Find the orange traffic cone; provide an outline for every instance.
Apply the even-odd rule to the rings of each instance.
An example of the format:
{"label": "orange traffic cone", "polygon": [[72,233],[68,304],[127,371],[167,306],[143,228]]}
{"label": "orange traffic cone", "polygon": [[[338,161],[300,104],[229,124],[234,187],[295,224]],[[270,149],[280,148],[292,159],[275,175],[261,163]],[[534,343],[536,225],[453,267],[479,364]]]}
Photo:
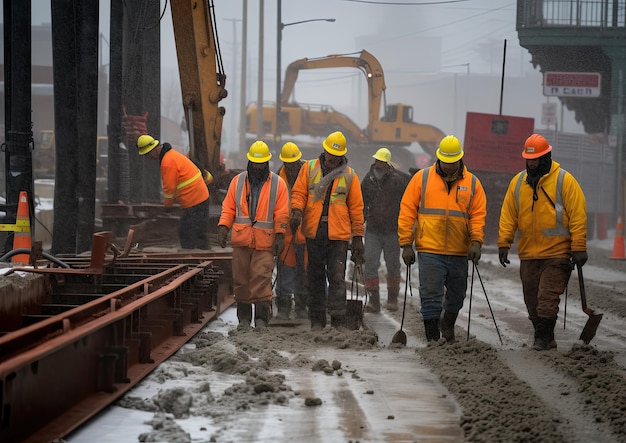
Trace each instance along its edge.
{"label": "orange traffic cone", "polygon": [[625,251],[624,234],[623,229],[622,216],[620,215],[617,219],[617,224],[615,232],[614,243],[611,259],[626,259],[625,255]]}
{"label": "orange traffic cone", "polygon": [[[16,223],[17,230],[14,233],[13,249],[24,248],[31,249],[31,234],[29,212],[29,203],[26,191],[21,191],[19,197],[17,212]],[[26,254],[17,254],[12,257],[12,262],[16,262],[26,264],[28,264],[30,260],[30,256]]]}

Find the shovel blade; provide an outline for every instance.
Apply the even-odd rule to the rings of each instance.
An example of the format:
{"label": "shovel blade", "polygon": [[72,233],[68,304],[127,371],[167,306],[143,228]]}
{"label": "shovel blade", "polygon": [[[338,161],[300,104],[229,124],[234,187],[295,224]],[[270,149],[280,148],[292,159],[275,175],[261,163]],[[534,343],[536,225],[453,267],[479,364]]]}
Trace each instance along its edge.
{"label": "shovel blade", "polygon": [[347,325],[348,329],[354,330],[358,330],[363,324],[363,302],[359,300],[347,300],[346,307],[346,317]]}
{"label": "shovel blade", "polygon": [[407,345],[407,337],[405,332],[401,330],[399,330],[399,331],[395,333],[392,339],[392,343],[399,343],[403,345]]}
{"label": "shovel blade", "polygon": [[589,344],[589,343],[594,337],[601,320],[602,320],[603,314],[590,314],[588,319],[584,327],[579,339],[583,341],[585,344]]}

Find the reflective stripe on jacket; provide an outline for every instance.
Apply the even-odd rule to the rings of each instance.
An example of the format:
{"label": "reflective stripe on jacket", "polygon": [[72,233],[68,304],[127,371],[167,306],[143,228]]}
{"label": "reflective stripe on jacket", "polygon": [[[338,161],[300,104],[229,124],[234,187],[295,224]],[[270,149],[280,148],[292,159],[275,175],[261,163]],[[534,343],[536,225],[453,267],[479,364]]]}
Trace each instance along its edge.
{"label": "reflective stripe on jacket", "polygon": [[569,258],[572,251],[585,251],[587,223],[586,202],[584,194],[576,179],[553,160],[550,171],[540,179],[537,185],[537,200],[533,201],[533,188],[526,181],[526,171],[519,172],[510,182],[503,203],[500,216],[498,246],[510,248],[518,230],[519,234],[517,246],[519,259]]}
{"label": "reflective stripe on jacket", "polygon": [[289,215],[288,191],[285,182],[276,174],[271,172],[261,189],[256,210],[256,220],[250,220],[248,203],[250,192],[250,183],[247,177],[247,172],[242,172],[232,179],[227,194],[222,204],[222,209],[219,224],[232,228],[231,243],[233,247],[246,247],[258,250],[271,250],[274,239],[276,233],[285,233]]}
{"label": "reflective stripe on jacket", "polygon": [[418,171],[409,182],[402,199],[398,221],[398,233],[400,246],[415,243],[417,251],[446,255],[465,256],[472,241],[483,243],[486,214],[486,196],[480,180],[464,167],[462,177],[454,182],[449,192],[443,178],[437,173],[436,164],[428,168]]}
{"label": "reflective stripe on jacket", "polygon": [[[335,178],[332,183],[328,212],[328,239],[333,240],[349,241],[352,236],[364,236],[363,200],[357,173],[351,168],[345,165],[347,173]],[[306,238],[315,238],[323,210],[324,198],[314,199],[314,187],[322,177],[320,158],[307,161],[302,167],[292,190],[292,207],[303,211],[302,232]]]}
{"label": "reflective stripe on jacket", "polygon": [[176,202],[183,208],[189,208],[205,201],[209,196],[209,192],[206,184],[203,179],[202,174],[196,165],[184,155],[173,149],[169,149],[163,156],[160,163],[160,170],[162,181],[164,200],[164,205],[169,208]]}

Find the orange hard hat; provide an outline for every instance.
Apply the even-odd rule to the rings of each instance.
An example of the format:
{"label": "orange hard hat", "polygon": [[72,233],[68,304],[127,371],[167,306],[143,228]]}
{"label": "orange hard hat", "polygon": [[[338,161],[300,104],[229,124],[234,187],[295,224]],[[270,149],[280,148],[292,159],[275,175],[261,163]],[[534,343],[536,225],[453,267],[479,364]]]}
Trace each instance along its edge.
{"label": "orange hard hat", "polygon": [[535,159],[540,157],[546,154],[552,150],[552,147],[542,135],[538,134],[533,134],[525,141],[524,149],[522,153],[522,157],[526,159]]}

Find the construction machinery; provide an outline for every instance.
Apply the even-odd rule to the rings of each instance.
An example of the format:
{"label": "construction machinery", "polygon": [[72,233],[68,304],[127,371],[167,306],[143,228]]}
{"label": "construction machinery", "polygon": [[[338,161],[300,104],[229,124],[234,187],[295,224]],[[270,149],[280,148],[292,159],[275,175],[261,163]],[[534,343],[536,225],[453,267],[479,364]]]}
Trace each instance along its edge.
{"label": "construction machinery", "polygon": [[[298,136],[325,137],[330,133],[338,130],[343,132],[352,148],[367,153],[382,146],[392,149],[395,158],[401,156],[402,160],[410,160],[415,163],[415,156],[410,153],[410,158],[406,158],[407,148],[413,143],[418,143],[427,154],[433,158],[439,142],[445,135],[441,130],[434,126],[413,121],[413,107],[404,103],[387,104],[385,96],[386,87],[383,69],[379,61],[369,51],[363,50],[356,56],[348,54],[329,55],[317,58],[305,58],[294,61],[287,67],[280,101],[280,114],[276,123],[276,107],[263,105],[261,133],[267,135],[278,134],[286,136]],[[367,81],[368,93],[368,122],[366,128],[360,128],[351,118],[327,105],[311,105],[298,103],[291,98],[298,75],[301,70],[334,68],[347,68],[355,68],[362,71]],[[247,133],[257,133],[258,128],[257,113],[257,104],[253,103],[248,106],[246,113]],[[381,103],[383,107],[381,117]]]}

